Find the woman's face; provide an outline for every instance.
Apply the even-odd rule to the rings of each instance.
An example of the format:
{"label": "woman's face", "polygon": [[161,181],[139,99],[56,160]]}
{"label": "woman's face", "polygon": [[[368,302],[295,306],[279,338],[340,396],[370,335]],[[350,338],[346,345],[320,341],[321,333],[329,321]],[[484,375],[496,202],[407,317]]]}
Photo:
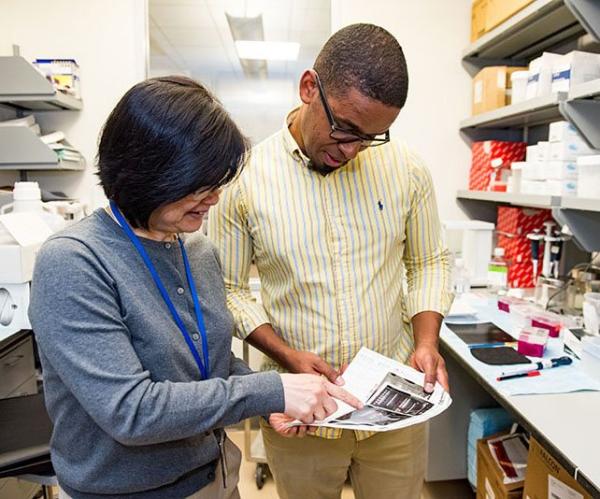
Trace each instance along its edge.
{"label": "woman's face", "polygon": [[181,232],[189,233],[197,231],[201,226],[204,218],[211,206],[215,205],[219,200],[220,189],[214,190],[201,190],[191,194],[179,200],[160,207],[153,211],[149,219],[149,230],[152,232],[159,232],[168,234],[183,233]]}

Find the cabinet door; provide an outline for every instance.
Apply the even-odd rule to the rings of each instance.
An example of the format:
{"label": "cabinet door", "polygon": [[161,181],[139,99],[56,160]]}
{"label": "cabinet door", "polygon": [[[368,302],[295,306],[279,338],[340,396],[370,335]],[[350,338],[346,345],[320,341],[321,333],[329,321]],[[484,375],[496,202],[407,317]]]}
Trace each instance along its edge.
{"label": "cabinet door", "polygon": [[40,485],[15,478],[0,479],[0,499],[31,499],[37,495],[41,488]]}
{"label": "cabinet door", "polygon": [[30,379],[35,373],[33,350],[33,343],[30,336],[21,342],[4,352],[0,353],[0,398],[5,398]]}

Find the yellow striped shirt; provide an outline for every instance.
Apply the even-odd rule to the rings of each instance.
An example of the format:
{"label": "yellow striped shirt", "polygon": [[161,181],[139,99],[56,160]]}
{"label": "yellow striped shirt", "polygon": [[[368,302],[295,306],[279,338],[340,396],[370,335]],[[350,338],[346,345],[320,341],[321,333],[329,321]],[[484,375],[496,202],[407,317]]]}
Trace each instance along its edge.
{"label": "yellow striped shirt", "polygon": [[[238,179],[224,190],[219,204],[210,211],[207,233],[219,249],[228,296],[227,302],[236,320],[238,335],[243,339],[262,324],[269,323],[293,349],[315,352],[336,368],[352,360],[362,345],[404,363],[414,347],[407,319],[422,311],[436,311],[444,316],[450,305],[448,254],[443,243],[431,177],[422,162],[402,144],[396,141],[363,151],[345,166],[325,176],[306,168],[306,160],[285,124],[282,130],[254,147],[248,164]],[[252,298],[248,281],[251,262],[256,264],[261,281],[262,306]],[[320,429],[318,434],[330,438],[339,438],[340,430]],[[283,370],[269,358],[264,367]],[[370,434],[357,432],[362,439]]]}

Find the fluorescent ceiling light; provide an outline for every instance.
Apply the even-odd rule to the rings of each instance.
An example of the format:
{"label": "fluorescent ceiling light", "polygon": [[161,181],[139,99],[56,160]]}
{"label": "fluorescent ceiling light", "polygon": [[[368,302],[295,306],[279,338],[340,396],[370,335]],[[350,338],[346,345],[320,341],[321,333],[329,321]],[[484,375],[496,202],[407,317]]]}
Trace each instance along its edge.
{"label": "fluorescent ceiling light", "polygon": [[261,41],[239,40],[235,42],[237,52],[240,59],[261,60],[267,60],[290,61],[297,60],[300,44],[295,42],[273,42]]}

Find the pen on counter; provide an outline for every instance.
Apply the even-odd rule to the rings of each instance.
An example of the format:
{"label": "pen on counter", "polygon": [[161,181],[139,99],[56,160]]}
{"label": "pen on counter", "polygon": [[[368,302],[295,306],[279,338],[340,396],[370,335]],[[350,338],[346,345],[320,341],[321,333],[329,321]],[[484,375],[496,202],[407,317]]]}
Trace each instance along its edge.
{"label": "pen on counter", "polygon": [[535,371],[531,371],[515,374],[497,377],[497,381],[500,381],[512,379],[524,377],[532,377],[539,376],[541,373],[537,370],[533,370]]}
{"label": "pen on counter", "polygon": [[529,373],[539,371],[543,369],[547,369],[572,364],[572,358],[567,356],[562,357],[545,360],[535,363],[529,368],[516,372],[503,372],[500,377],[495,378],[499,381],[521,377],[526,377]]}

